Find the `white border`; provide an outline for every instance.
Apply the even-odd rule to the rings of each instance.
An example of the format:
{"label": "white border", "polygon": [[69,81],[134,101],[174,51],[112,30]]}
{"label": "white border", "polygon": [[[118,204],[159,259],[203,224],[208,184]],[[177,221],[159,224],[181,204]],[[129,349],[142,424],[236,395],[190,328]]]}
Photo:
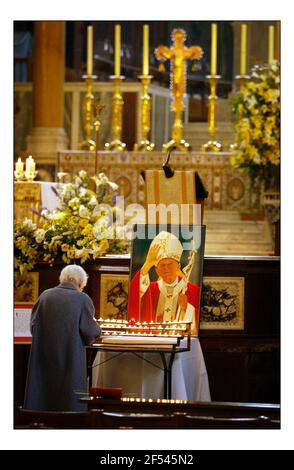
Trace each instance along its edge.
{"label": "white border", "polygon": [[[1,405],[0,415],[1,449],[139,449],[143,447],[153,449],[158,446],[163,449],[293,449],[293,330],[293,233],[291,224],[293,220],[293,119],[293,33],[294,29],[291,3],[260,0],[248,0],[242,3],[227,1],[212,0],[206,4],[188,1],[181,4],[177,1],[161,2],[150,0],[143,7],[142,2],[113,0],[107,10],[101,10],[101,2],[90,0],[85,4],[70,2],[51,1],[45,6],[32,0],[20,1],[9,0],[3,12],[0,33],[1,54],[0,89],[2,139],[0,143],[1,152],[0,159],[2,217],[0,246],[2,267],[0,306],[0,335]],[[111,435],[103,431],[75,431],[68,433],[64,431],[30,431],[12,431],[13,388],[12,335],[13,302],[12,297],[12,167],[13,143],[12,128],[13,119],[12,78],[12,21],[29,19],[96,20],[183,20],[192,18],[199,20],[282,20],[282,135],[282,328],[282,431],[263,432],[259,431],[222,432],[218,431],[204,432],[200,431],[140,432],[118,431]]]}

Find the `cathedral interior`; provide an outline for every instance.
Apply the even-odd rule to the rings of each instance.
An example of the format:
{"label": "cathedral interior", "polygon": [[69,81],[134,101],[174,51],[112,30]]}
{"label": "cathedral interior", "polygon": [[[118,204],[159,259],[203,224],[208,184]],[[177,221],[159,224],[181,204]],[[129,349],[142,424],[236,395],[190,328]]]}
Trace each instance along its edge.
{"label": "cathedral interior", "polygon": [[[57,208],[56,193],[63,187],[62,200],[64,215],[69,211],[68,189],[73,183],[82,185],[87,174],[90,182],[87,188],[93,191],[93,180],[105,189],[100,200],[109,204],[112,188],[123,198],[125,206],[138,205],[146,209],[148,204],[197,203],[200,212],[192,224],[206,226],[202,257],[198,254],[201,289],[199,342],[191,341],[189,367],[174,360],[173,380],[190,388],[186,395],[167,375],[168,384],[161,392],[153,370],[142,369],[144,385],[124,383],[125,375],[142,367],[139,358],[123,359],[115,365],[116,377],[101,367],[97,356],[108,352],[86,351],[92,386],[124,389],[124,402],[119,408],[103,402],[104,411],[148,413],[146,399],[150,400],[150,413],[159,413],[184,412],[182,399],[192,406],[185,412],[193,415],[192,403],[211,402],[205,413],[220,413],[214,418],[266,416],[277,424],[280,400],[280,212],[279,98],[280,21],[229,21],[14,21],[14,217],[16,226],[15,239],[15,315],[23,316],[25,323],[15,320],[14,347],[14,407],[22,407],[31,341],[28,325],[30,309],[41,293],[57,284],[60,270],[65,264],[81,262],[90,276],[85,292],[93,299],[97,318],[113,321],[130,321],[127,304],[132,263],[130,246],[120,241],[103,239],[98,246],[82,224],[72,232],[78,240],[65,238],[72,219],[68,219],[56,235],[63,241],[54,245],[52,215]],[[91,206],[83,202],[79,207],[79,216],[87,218]],[[30,229],[35,243],[24,246]],[[144,214],[136,219],[137,224],[148,222]],[[156,426],[162,428],[175,426],[167,421]],[[163,173],[165,162],[173,177]],[[155,407],[156,399],[163,399],[160,409]],[[263,86],[261,99],[258,86]],[[136,409],[134,396],[139,397]],[[21,427],[21,417],[15,425]],[[244,113],[246,98],[249,104]]]}

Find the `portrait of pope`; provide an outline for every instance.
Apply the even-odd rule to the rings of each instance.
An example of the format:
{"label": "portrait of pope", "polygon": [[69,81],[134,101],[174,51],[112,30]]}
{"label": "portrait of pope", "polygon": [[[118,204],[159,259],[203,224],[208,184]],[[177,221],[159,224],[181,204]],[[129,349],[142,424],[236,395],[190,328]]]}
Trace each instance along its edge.
{"label": "portrait of pope", "polygon": [[183,245],[177,236],[172,233],[165,231],[160,231],[151,242],[148,249],[147,254],[140,268],[136,270],[131,278],[130,285],[128,312],[129,317],[141,322],[145,321],[148,322],[186,321],[192,324],[191,330],[193,335],[198,335],[199,316],[200,306],[200,279],[195,282],[191,277],[195,262],[195,250],[186,253],[187,262],[182,264]]}

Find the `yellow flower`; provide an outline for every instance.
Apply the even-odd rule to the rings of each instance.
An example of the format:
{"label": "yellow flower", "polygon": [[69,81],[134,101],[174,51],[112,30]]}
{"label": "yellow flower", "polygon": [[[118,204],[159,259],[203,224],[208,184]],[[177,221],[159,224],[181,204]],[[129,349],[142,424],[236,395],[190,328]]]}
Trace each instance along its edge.
{"label": "yellow flower", "polygon": [[61,247],[61,251],[63,252],[67,252],[69,248],[69,245],[67,244],[62,244]]}
{"label": "yellow flower", "polygon": [[79,222],[80,227],[84,227],[88,224],[88,220],[86,219],[81,219]]}
{"label": "yellow flower", "polygon": [[84,239],[80,239],[75,243],[79,246],[82,246],[86,244],[87,242],[87,238],[82,238]]}
{"label": "yellow flower", "polygon": [[54,258],[52,258],[51,254],[47,253],[49,254],[45,254],[43,258],[44,261],[50,263],[52,263],[54,260]]}
{"label": "yellow flower", "polygon": [[74,258],[75,256],[75,249],[76,248],[72,247],[68,249],[67,254],[68,258]]}
{"label": "yellow flower", "polygon": [[254,140],[258,140],[261,136],[262,135],[262,131],[259,129],[252,129],[251,133]]}
{"label": "yellow flower", "polygon": [[101,239],[99,246],[101,249],[102,250],[104,251],[108,249],[109,247],[109,243],[107,239],[103,239],[102,241]]}
{"label": "yellow flower", "polygon": [[262,122],[260,118],[260,116],[256,116],[256,115],[251,117],[251,121],[254,126],[259,129],[261,128]]}
{"label": "yellow flower", "polygon": [[87,223],[87,224],[84,228],[81,233],[83,234],[81,235],[86,235],[86,236],[91,233],[93,232],[93,226],[91,224]]}
{"label": "yellow flower", "polygon": [[20,236],[19,238],[18,236],[15,242],[16,247],[20,249],[23,249],[27,244],[27,238],[23,236]]}

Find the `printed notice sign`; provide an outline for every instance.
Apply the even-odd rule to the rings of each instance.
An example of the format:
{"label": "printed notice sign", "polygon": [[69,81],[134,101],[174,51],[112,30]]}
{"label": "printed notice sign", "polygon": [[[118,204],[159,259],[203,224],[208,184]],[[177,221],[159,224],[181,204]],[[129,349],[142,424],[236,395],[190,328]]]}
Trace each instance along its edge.
{"label": "printed notice sign", "polygon": [[14,343],[31,343],[32,337],[30,331],[30,321],[32,309],[32,305],[25,305],[14,304]]}

